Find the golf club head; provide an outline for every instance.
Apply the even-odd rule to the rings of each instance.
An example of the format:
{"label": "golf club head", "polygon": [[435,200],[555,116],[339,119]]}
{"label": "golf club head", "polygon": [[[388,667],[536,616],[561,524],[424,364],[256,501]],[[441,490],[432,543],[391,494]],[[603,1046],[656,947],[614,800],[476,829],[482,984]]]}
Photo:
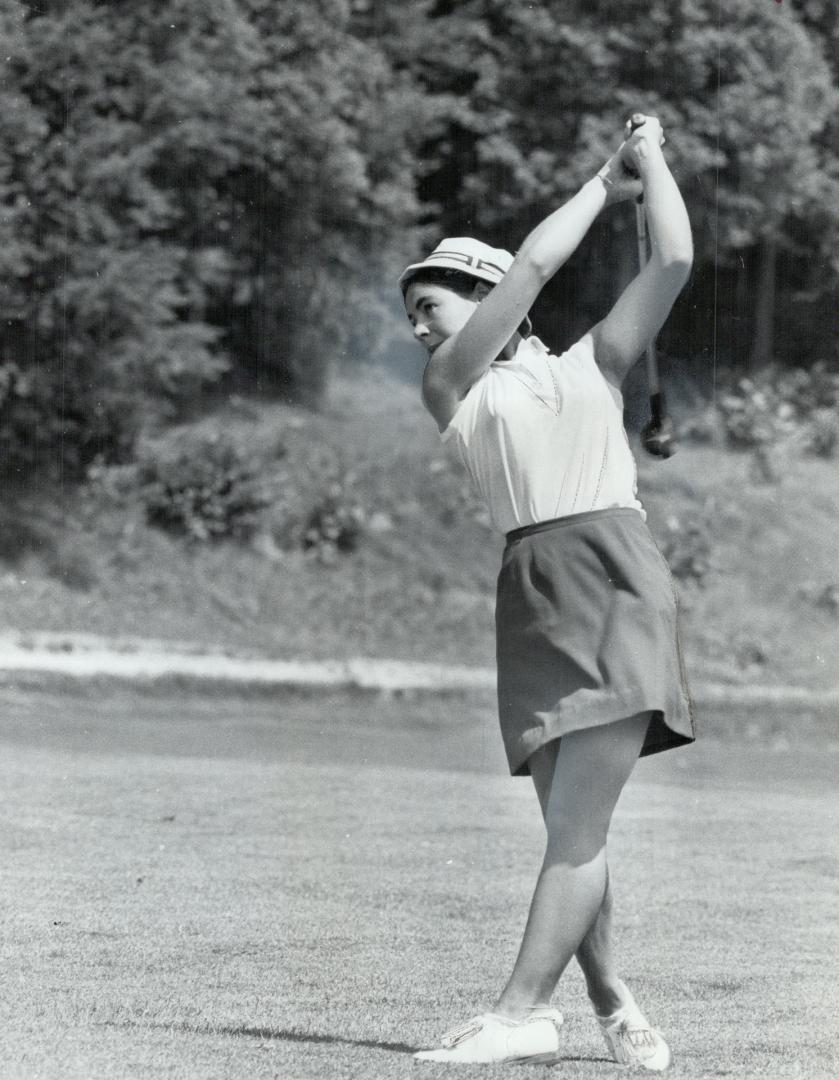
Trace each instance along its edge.
{"label": "golf club head", "polygon": [[675,436],[672,420],[667,415],[658,420],[652,419],[641,431],[641,443],[646,452],[653,456],[666,459],[673,455],[676,449]]}

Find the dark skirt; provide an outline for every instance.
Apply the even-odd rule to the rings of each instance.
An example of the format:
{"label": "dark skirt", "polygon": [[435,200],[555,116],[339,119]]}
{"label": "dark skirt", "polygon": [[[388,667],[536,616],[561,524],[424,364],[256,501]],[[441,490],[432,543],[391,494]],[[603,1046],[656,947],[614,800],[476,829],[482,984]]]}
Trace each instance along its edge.
{"label": "dark skirt", "polygon": [[510,770],[514,776],[529,773],[528,758],[539,747],[570,732],[606,724],[648,711],[652,714],[641,756],[693,742],[696,733],[678,632],[678,601],[672,576],[641,514],[628,507],[577,514],[519,529],[509,533],[498,580],[496,618],[499,716]]}

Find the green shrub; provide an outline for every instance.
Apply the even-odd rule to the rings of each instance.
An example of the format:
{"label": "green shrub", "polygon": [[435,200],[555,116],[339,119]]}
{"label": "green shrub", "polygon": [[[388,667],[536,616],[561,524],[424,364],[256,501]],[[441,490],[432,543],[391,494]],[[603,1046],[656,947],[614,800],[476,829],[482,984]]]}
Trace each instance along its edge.
{"label": "green shrub", "polygon": [[61,582],[68,588],[80,592],[88,592],[98,583],[98,574],[96,562],[90,550],[90,544],[85,542],[85,538],[66,538],[54,548],[47,548],[43,554],[46,571],[50,577]]}
{"label": "green shrub", "polygon": [[336,479],[331,482],[326,491],[309,513],[303,534],[303,546],[305,550],[315,553],[322,563],[332,564],[340,554],[350,553],[356,550],[364,530],[365,514],[352,492],[349,481]]}
{"label": "green shrub", "polygon": [[173,448],[166,446],[145,450],[139,461],[137,477],[140,497],[148,523],[187,537],[192,541],[203,542],[224,538],[249,539],[260,523],[261,514],[271,500],[260,470],[231,440],[219,434],[193,438],[185,444]]}
{"label": "green shrub", "polygon": [[839,371],[830,370],[824,361],[819,361],[809,368],[779,369],[768,369],[773,374],[779,396],[790,404],[798,417],[805,418],[814,414],[821,409],[832,409],[839,405]]}
{"label": "green shrub", "polygon": [[689,581],[701,585],[708,574],[713,568],[713,533],[707,519],[697,514],[687,514],[680,517],[672,516],[667,519],[664,526],[664,534],[659,539],[660,547],[674,577],[682,581]]}
{"label": "green shrub", "polygon": [[839,372],[829,369],[823,361],[808,369],[767,367],[753,377],[737,379],[720,397],[717,405],[728,444],[734,448],[756,450],[783,441],[793,441],[807,452],[831,459],[839,450]]}
{"label": "green shrub", "polygon": [[793,413],[791,406],[781,401],[774,386],[766,379],[741,378],[728,392],[721,395],[717,403],[723,422],[725,435],[730,446],[739,449],[754,449],[773,441],[782,433],[787,433],[791,430]]}
{"label": "green shrub", "polygon": [[813,455],[827,459],[832,459],[839,450],[839,409],[835,406],[831,408],[819,408],[814,411],[808,426],[807,444],[806,448]]}
{"label": "green shrub", "polygon": [[111,388],[91,386],[70,374],[52,370],[46,365],[34,370],[23,371],[15,363],[2,363],[0,367],[0,473],[5,481],[25,485],[39,478],[49,481],[75,482],[83,479],[89,466],[97,460],[109,463],[124,462],[130,458],[136,438],[137,422],[134,410]]}
{"label": "green shrub", "polygon": [[444,457],[432,459],[428,467],[426,481],[422,490],[422,496],[425,503],[444,526],[455,528],[462,521],[472,521],[489,530],[493,529],[486,505],[461,467],[450,459]]}

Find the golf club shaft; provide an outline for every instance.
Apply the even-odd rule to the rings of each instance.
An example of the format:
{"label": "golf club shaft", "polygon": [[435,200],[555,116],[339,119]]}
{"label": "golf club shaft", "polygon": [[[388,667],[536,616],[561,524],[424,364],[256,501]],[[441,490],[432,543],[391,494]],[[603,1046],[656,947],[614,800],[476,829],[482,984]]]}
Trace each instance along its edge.
{"label": "golf club shaft", "polygon": [[[646,348],[646,369],[651,416],[650,423],[642,430],[642,445],[652,455],[661,458],[669,458],[674,451],[672,423],[667,415],[666,404],[663,391],[660,383],[655,343],[654,338]],[[635,200],[639,272],[643,272],[648,262],[648,233],[643,193]],[[632,115],[629,122],[630,133],[644,124],[643,114]]]}
{"label": "golf club shaft", "polygon": [[[642,195],[635,201],[639,270],[643,271],[648,261],[646,220]],[[646,368],[649,391],[651,402],[654,398],[659,399],[659,409],[661,393],[656,352],[655,342],[651,340],[646,350]]]}

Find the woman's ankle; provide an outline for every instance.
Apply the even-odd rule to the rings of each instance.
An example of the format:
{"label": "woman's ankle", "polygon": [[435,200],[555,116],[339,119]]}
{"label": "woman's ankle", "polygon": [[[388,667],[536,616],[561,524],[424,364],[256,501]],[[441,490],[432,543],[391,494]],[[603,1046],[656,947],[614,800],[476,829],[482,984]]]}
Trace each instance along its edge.
{"label": "woman's ankle", "polygon": [[504,993],[498,1000],[493,1009],[493,1013],[515,1022],[523,1020],[535,1009],[548,1007],[545,998],[533,999],[529,996],[521,996]]}
{"label": "woman's ankle", "polygon": [[599,980],[597,986],[588,985],[588,995],[597,1016],[602,1017],[611,1016],[633,1000],[632,995],[622,980],[616,977],[603,980]]}

